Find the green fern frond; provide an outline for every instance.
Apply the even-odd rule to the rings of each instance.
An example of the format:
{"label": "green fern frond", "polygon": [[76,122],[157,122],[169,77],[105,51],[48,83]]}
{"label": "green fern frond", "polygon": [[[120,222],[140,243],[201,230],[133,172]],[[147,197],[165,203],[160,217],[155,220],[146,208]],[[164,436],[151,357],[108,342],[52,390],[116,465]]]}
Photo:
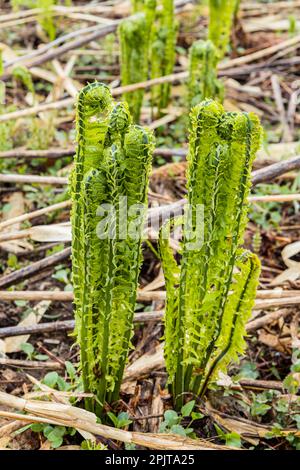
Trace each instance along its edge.
{"label": "green fern frond", "polygon": [[20,7],[24,7],[32,9],[39,7],[42,11],[38,16],[39,23],[48,36],[51,41],[55,39],[56,31],[55,25],[53,19],[53,12],[52,7],[57,3],[56,0],[40,0],[37,4],[36,0],[11,0],[12,7],[14,11],[19,11]]}
{"label": "green fern frond", "polygon": [[[164,347],[164,355],[166,363],[166,367],[168,372],[168,380],[170,384],[174,381],[180,348],[179,340],[180,336],[178,328],[179,328],[179,285],[180,267],[175,260],[172,248],[170,247],[169,240],[171,229],[176,222],[170,220],[164,224],[160,231],[159,238],[159,251],[164,274],[167,297],[165,309],[165,338],[167,338]],[[173,342],[169,341],[170,336],[173,336]]]}
{"label": "green fern frond", "polygon": [[[146,204],[149,173],[153,148],[153,138],[150,132],[140,127],[131,125],[131,117],[126,103],[113,103],[109,89],[104,85],[96,82],[85,87],[79,94],[77,106],[77,135],[78,145],[75,160],[75,167],[71,178],[73,239],[72,244],[72,264],[75,305],[76,331],[81,350],[81,365],[85,391],[93,392],[97,399],[96,411],[100,413],[105,401],[117,399],[127,356],[130,340],[139,272],[141,261],[141,242],[143,222],[132,209],[133,204]],[[137,237],[132,238],[129,232],[130,225],[135,225]],[[91,410],[95,406],[92,400],[87,400],[87,405]],[[125,197],[125,205],[121,206]]]}
{"label": "green fern frond", "polygon": [[[190,211],[190,227],[184,226],[183,250],[181,264],[179,294],[178,331],[180,348],[174,382],[175,396],[180,397],[184,391],[192,390],[197,394],[205,381],[212,359],[219,352],[217,343],[222,334],[223,322],[227,315],[227,300],[233,287],[234,271],[237,262],[247,220],[248,205],[247,200],[250,188],[251,166],[260,143],[261,129],[258,119],[253,114],[239,113],[225,113],[221,104],[211,100],[206,100],[193,108],[190,116],[191,126],[188,162],[188,200]],[[190,248],[191,233],[195,239],[201,230],[202,243]],[[197,210],[200,206],[203,211],[203,221],[200,227],[197,218]],[[173,344],[175,332],[166,334],[166,343]],[[231,349],[232,357],[234,356],[235,341]],[[171,376],[175,370],[172,364]]]}
{"label": "green fern frond", "polygon": [[150,24],[150,26],[155,17],[155,13],[157,5],[157,0],[132,0],[132,10],[134,14],[142,12],[146,14],[147,20]]}
{"label": "green fern frond", "polygon": [[255,303],[256,291],[261,268],[259,260],[256,255],[246,251],[242,251],[241,255],[237,259],[236,266],[239,270],[233,277],[230,292],[227,298],[221,328],[215,343],[215,349],[210,362],[205,373],[205,379],[201,386],[200,395],[204,394],[209,383],[217,378],[219,371],[226,371],[226,367],[232,362],[237,362],[240,354],[243,354],[246,346],[245,337],[247,335],[245,326],[251,315],[251,311]]}

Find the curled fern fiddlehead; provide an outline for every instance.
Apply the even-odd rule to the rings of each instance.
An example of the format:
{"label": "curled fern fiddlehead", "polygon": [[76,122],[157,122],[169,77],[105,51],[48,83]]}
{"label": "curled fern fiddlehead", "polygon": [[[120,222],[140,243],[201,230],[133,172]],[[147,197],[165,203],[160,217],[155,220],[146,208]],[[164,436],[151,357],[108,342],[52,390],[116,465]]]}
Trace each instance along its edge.
{"label": "curled fern fiddlehead", "polygon": [[[243,252],[240,247],[243,241],[243,235],[247,221],[247,197],[249,193],[252,162],[260,142],[261,129],[257,118],[253,114],[233,113],[225,113],[222,105],[211,100],[207,100],[194,107],[191,113],[191,124],[190,145],[188,159],[188,200],[191,218],[191,232],[197,237],[197,232],[202,231],[202,243],[191,249],[189,243],[187,228],[184,227],[183,249],[180,270],[179,286],[167,286],[167,313],[171,318],[166,318],[166,325],[171,322],[174,326],[166,330],[166,343],[167,367],[175,396],[180,398],[185,390],[203,394],[216,372],[242,351],[244,327],[253,303],[259,272],[259,262],[255,256]],[[178,335],[179,353],[172,355],[168,354],[172,347],[175,334]],[[167,248],[161,243],[163,268],[168,278],[166,262]],[[197,207],[203,207],[203,221],[199,228],[196,215]],[[240,274],[234,275],[235,267],[239,269]],[[168,303],[173,307],[169,314]]]}
{"label": "curled fern fiddlehead", "polygon": [[224,88],[222,83],[217,78],[217,71],[218,57],[216,48],[211,41],[204,41],[200,40],[193,43],[189,52],[189,79],[188,83],[189,97],[189,105],[193,106],[208,98],[218,99],[222,103],[224,92]]}
{"label": "curled fern fiddlehead", "polygon": [[[152,134],[140,127],[131,124],[131,117],[126,103],[113,103],[109,89],[104,85],[96,82],[85,87],[79,94],[77,105],[77,139],[78,143],[74,170],[71,178],[72,206],[72,263],[75,306],[76,331],[81,350],[81,365],[85,391],[94,393],[97,400],[96,407],[91,399],[86,405],[100,413],[105,401],[117,399],[129,347],[139,271],[141,260],[141,243],[143,219],[138,217],[134,209],[136,204],[146,205],[148,180],[150,168],[153,144]],[[135,227],[135,237],[130,237],[131,224]]]}

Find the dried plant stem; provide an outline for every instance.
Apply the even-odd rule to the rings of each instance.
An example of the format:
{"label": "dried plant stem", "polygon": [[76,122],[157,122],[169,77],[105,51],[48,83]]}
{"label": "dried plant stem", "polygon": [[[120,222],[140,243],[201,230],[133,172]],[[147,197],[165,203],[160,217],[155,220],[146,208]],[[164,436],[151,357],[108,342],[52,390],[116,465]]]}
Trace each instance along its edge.
{"label": "dried plant stem", "polygon": [[[9,158],[33,159],[37,158],[58,159],[64,157],[73,156],[75,152],[75,146],[71,146],[67,148],[56,149],[58,148],[52,148],[45,150],[29,150],[22,148],[16,148],[11,150],[0,152],[0,159]],[[166,158],[170,158],[173,156],[179,156],[185,158],[187,154],[187,150],[179,148],[158,148],[154,150],[153,156],[162,156]]]}
{"label": "dried plant stem", "polygon": [[22,360],[3,358],[0,357],[0,366],[23,367],[23,368],[36,369],[49,369],[54,370],[61,369],[62,365],[58,362],[52,361],[40,361]]}
{"label": "dried plant stem", "polygon": [[[47,300],[65,302],[69,302],[73,301],[73,292],[53,291],[0,291],[0,300],[5,301],[23,300],[30,301],[36,301]],[[296,295],[292,295],[287,297],[278,297],[263,299],[257,299],[254,308],[256,310],[267,309],[281,307],[298,305],[300,302],[300,294]],[[164,301],[166,296],[165,291],[154,291],[144,292],[138,291],[137,300],[141,302],[160,301]]]}
{"label": "dried plant stem", "polygon": [[132,443],[153,449],[162,450],[229,450],[229,447],[217,445],[203,439],[194,440],[176,435],[164,434],[158,434],[131,432],[114,428],[104,425],[96,423],[96,415],[81,409],[65,404],[41,401],[30,401],[0,392],[0,403],[5,406],[10,408],[14,408],[30,414],[25,415],[7,411],[0,411],[0,416],[5,418],[30,422],[37,422],[71,427],[81,431],[86,431],[92,434],[102,436],[106,438],[127,443]]}
{"label": "dried plant stem", "polygon": [[54,266],[67,259],[70,258],[71,252],[71,248],[66,248],[61,251],[33,263],[29,265],[19,269],[7,275],[0,277],[0,288],[7,287],[22,281],[47,268]]}
{"label": "dried plant stem", "polygon": [[[272,180],[274,178],[282,175],[286,173],[300,168],[300,154],[291,158],[273,164],[252,172],[252,185],[254,185]],[[32,183],[66,185],[68,182],[68,178],[64,177],[52,177],[33,175],[0,174],[0,182],[15,183],[23,183],[30,184]],[[184,199],[174,203],[174,208],[178,204],[180,205],[184,203]],[[0,122],[1,120],[1,114],[0,116]]]}
{"label": "dried plant stem", "polygon": [[68,182],[68,178],[62,177],[47,176],[29,175],[6,174],[0,174],[0,182],[5,183],[28,184],[35,184],[33,183],[52,185],[66,185]]}
{"label": "dried plant stem", "polygon": [[[68,320],[64,321],[50,322],[26,326],[20,326],[6,327],[0,328],[0,338],[3,338],[15,336],[20,336],[30,334],[37,334],[50,332],[57,331],[73,331],[75,324],[75,320]],[[135,313],[133,320],[135,323],[154,322],[158,322],[163,319],[164,311],[162,310],[158,310],[154,311],[144,312]]]}
{"label": "dried plant stem", "polygon": [[[281,42],[275,45],[250,54],[227,61],[219,65],[219,70],[225,70],[231,67],[235,67],[249,63],[270,55],[287,48],[300,42],[300,35]],[[59,109],[70,106],[74,103],[74,98],[69,98],[59,101],[36,106],[22,110],[0,115],[0,122],[27,116],[39,113],[39,112],[54,109]],[[116,96],[127,92],[150,87],[158,84],[167,83],[173,83],[177,81],[186,80],[188,77],[188,72],[180,72],[144,82],[117,88],[112,90],[112,95]],[[45,61],[50,60],[61,55],[59,48],[44,55],[47,57],[40,56],[28,66],[39,65]],[[72,42],[74,43],[71,48],[69,43],[63,46],[63,53],[73,49],[79,47],[77,43],[81,40],[82,43],[83,38]],[[104,31],[110,30],[114,25],[111,25],[100,28]],[[103,32],[97,31],[89,35],[96,34],[96,37],[100,37]],[[84,39],[83,44],[94,39],[87,40],[87,35]]]}
{"label": "dried plant stem", "polygon": [[[75,324],[75,320],[66,320],[62,321],[49,322],[26,326],[13,326],[0,328],[0,338],[5,338],[15,336],[20,336],[24,335],[46,333],[58,331],[73,331]],[[278,311],[272,312],[257,319],[248,322],[246,328],[247,332],[254,331],[262,327],[290,314],[291,310],[287,309],[283,309]],[[156,310],[158,311],[135,313],[133,321],[136,323],[153,322],[158,322],[162,320],[164,316],[164,310]]]}
{"label": "dried plant stem", "polygon": [[6,227],[12,225],[36,218],[54,211],[66,208],[71,206],[71,200],[67,200],[59,203],[48,206],[44,208],[40,209],[27,213],[21,215],[13,218],[8,219],[0,223],[0,230],[1,230]]}

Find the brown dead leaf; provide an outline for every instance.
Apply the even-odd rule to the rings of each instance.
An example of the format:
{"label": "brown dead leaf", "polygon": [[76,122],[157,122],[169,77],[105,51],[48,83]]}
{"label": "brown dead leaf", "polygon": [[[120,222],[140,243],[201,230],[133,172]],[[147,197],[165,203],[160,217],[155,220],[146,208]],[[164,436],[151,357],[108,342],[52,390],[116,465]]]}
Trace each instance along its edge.
{"label": "brown dead leaf", "polygon": [[282,343],[279,339],[277,335],[268,333],[262,330],[259,333],[258,340],[262,343],[271,348],[275,349],[280,352],[285,352],[285,348]]}

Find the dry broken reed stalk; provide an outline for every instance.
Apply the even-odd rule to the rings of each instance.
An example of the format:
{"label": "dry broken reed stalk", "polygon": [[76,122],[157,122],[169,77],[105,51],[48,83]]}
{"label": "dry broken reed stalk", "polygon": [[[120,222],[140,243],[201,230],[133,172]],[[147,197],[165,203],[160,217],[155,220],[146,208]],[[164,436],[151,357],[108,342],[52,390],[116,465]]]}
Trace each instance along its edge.
{"label": "dry broken reed stalk", "polygon": [[0,404],[6,407],[15,409],[29,414],[20,414],[13,412],[0,410],[0,416],[4,418],[25,421],[33,423],[35,422],[72,427],[80,431],[84,431],[95,435],[125,443],[131,443],[151,449],[162,450],[230,450],[230,447],[217,445],[203,439],[196,439],[184,438],[180,436],[171,434],[156,434],[125,431],[97,423],[97,418],[95,414],[73,406],[66,404],[42,401],[27,400],[10,395],[0,391]]}

